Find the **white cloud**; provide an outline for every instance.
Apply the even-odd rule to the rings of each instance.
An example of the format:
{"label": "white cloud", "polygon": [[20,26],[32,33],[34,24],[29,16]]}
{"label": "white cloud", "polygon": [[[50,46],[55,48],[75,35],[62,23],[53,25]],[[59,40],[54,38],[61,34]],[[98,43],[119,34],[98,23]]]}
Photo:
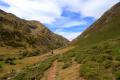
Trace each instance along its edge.
{"label": "white cloud", "polygon": [[22,18],[28,19],[32,19],[37,20],[43,23],[49,23],[49,24],[55,21],[55,19],[61,17],[62,11],[62,9],[60,8],[55,0],[2,0],[5,2],[9,4],[10,6],[9,8],[5,9],[8,13],[9,12],[13,13],[18,16]]}
{"label": "white cloud", "polygon": [[5,9],[4,7],[4,11],[5,10],[8,12],[14,13],[16,15],[22,18],[29,19],[34,19],[39,21],[43,23],[47,23],[50,24],[56,21],[56,19],[58,19],[62,17],[61,15],[64,9],[65,8],[66,8],[71,11],[74,12],[78,12],[76,13],[82,14],[83,17],[91,16],[92,17],[98,18],[108,9],[113,5],[118,2],[120,1],[118,0],[2,0],[2,1],[7,3],[11,6],[10,7]]}
{"label": "white cloud", "polygon": [[67,32],[69,31],[65,32],[67,31],[61,31],[63,30],[59,29],[55,31],[55,33],[63,36],[67,39],[71,41],[79,36],[82,32]]}
{"label": "white cloud", "polygon": [[[99,0],[99,1],[98,0],[89,0],[88,2],[85,3],[82,9],[81,9],[81,12],[84,16],[91,16],[96,18],[99,18],[104,12],[107,11],[108,9],[111,8],[111,6],[112,6],[117,3],[116,2],[119,2],[119,0]],[[87,5],[88,5],[88,6]],[[87,6],[87,7],[86,7]]]}
{"label": "white cloud", "polygon": [[63,0],[65,1],[61,1],[59,2],[63,5],[61,6],[67,7],[67,9],[73,12],[76,12],[82,14],[83,17],[89,16],[93,17],[97,19],[98,18],[107,10],[112,6],[118,2],[120,2],[119,0],[74,0],[68,1],[70,0]]}
{"label": "white cloud", "polygon": [[59,27],[64,28],[70,28],[82,25],[86,25],[88,23],[85,21],[73,21],[66,23]]}

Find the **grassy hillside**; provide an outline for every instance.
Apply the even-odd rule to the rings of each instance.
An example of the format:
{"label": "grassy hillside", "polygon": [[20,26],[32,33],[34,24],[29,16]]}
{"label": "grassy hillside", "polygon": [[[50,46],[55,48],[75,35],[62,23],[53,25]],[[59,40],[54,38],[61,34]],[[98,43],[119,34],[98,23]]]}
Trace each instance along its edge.
{"label": "grassy hillside", "polygon": [[81,34],[78,38],[73,41],[73,45],[77,45],[80,44],[78,45],[82,47],[85,46],[89,46],[89,45],[97,43],[103,41],[110,39],[112,39],[120,36],[120,3],[116,4],[118,5],[113,6],[113,8],[108,11],[99,19],[92,25]]}
{"label": "grassy hillside", "polygon": [[[21,19],[10,13],[7,13],[1,10],[0,11],[0,47],[4,47],[9,49],[10,48],[21,49],[21,52],[20,50],[18,51],[24,54],[22,55],[31,56],[38,55],[51,50],[54,49],[67,45],[69,41],[64,38],[63,37],[56,34],[55,34],[48,29],[43,25],[40,23],[36,21],[29,21]],[[3,51],[2,53],[4,53]]]}

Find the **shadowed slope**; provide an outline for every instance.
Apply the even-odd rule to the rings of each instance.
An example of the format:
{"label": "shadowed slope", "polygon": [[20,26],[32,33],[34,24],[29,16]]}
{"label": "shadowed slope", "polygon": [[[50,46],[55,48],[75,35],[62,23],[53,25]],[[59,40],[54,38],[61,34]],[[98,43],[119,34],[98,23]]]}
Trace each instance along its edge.
{"label": "shadowed slope", "polygon": [[[65,46],[67,45],[69,41],[61,36],[58,35],[52,32],[48,29],[42,24],[36,21],[29,21],[21,19],[10,13],[7,13],[1,10],[0,11],[0,46],[5,47],[21,48],[25,49],[30,53],[32,53],[29,55],[28,53],[28,56],[32,55],[35,55],[50,51],[50,50]],[[33,53],[35,53],[35,54],[31,54]]]}

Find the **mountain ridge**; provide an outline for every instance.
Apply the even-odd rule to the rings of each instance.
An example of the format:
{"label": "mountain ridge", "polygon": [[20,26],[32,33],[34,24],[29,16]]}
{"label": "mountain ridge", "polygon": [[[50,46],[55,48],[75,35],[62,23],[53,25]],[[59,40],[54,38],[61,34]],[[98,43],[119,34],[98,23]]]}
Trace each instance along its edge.
{"label": "mountain ridge", "polygon": [[[74,40],[72,42],[73,45],[79,43],[80,43],[80,38],[81,40],[81,45],[84,45],[86,42],[90,43],[94,43],[92,42],[96,43],[96,42],[101,40],[93,40],[94,38],[95,37],[99,39],[100,38],[104,40],[108,38],[105,38],[109,36],[107,35],[112,35],[108,37],[111,38],[109,37],[114,37],[118,35],[119,36],[118,34],[120,34],[119,31],[120,19],[119,21],[120,13],[120,9],[119,5],[120,7],[120,2],[115,5],[101,16],[101,18],[100,18],[93,24],[89,27],[79,36]],[[112,32],[112,28],[114,25],[114,30],[116,30],[116,33],[115,31],[110,33],[111,30]],[[86,41],[83,41],[88,39],[90,41],[88,41],[84,42]],[[105,33],[104,35],[100,35],[104,33]],[[100,36],[98,38],[97,34]],[[109,27],[109,32],[108,30]],[[84,44],[82,44],[83,42]]]}
{"label": "mountain ridge", "polygon": [[0,11],[0,45],[4,47],[5,46],[16,48],[22,47],[26,49],[29,48],[33,49],[37,49],[42,52],[44,53],[44,52],[52,50],[58,48],[65,46],[69,43],[69,41],[61,36],[56,34],[49,30],[49,29],[39,22],[34,20],[29,20],[29,21],[19,18],[16,16],[10,13],[5,12],[1,10]]}

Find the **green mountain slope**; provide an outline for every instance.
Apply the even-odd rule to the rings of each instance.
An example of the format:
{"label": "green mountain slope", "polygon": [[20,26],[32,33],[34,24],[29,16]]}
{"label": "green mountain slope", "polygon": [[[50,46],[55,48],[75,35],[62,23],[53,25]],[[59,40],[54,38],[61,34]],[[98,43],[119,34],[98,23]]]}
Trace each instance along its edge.
{"label": "green mountain slope", "polygon": [[61,36],[58,35],[52,32],[43,25],[40,23],[36,21],[29,21],[21,19],[10,13],[7,13],[1,10],[0,11],[0,46],[3,47],[12,48],[10,47],[15,48],[23,48],[21,49],[27,53],[27,52],[29,53],[24,55],[29,56],[45,53],[43,52],[47,52],[53,49],[59,48],[60,47],[65,46],[67,45],[69,41]]}
{"label": "green mountain slope", "polygon": [[73,44],[81,46],[81,47],[90,45],[96,43],[106,40],[115,38],[120,36],[120,3],[116,4],[118,5],[113,6],[113,8],[112,8],[108,11],[99,19],[92,25],[86,30],[76,39],[73,41]]}

